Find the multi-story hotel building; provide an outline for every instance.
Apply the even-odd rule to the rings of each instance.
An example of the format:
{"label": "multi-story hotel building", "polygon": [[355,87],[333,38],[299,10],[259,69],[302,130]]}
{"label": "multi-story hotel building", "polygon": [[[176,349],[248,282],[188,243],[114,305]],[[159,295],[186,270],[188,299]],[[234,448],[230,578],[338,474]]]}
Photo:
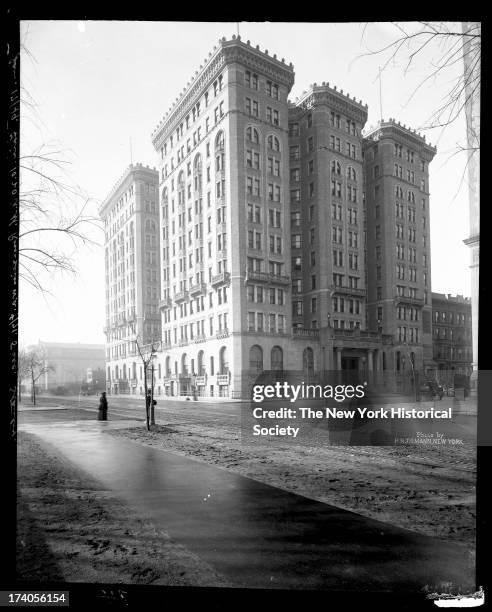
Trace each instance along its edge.
{"label": "multi-story hotel building", "polygon": [[[362,135],[368,107],[332,85],[314,85],[292,104],[287,99],[295,78],[292,65],[235,37],[221,39],[151,135],[159,160],[159,174],[141,167],[129,169],[100,209],[106,224],[107,335],[109,389],[122,392],[128,381],[132,390],[144,385],[130,334],[140,334],[145,345],[159,338],[155,364],[156,394],[248,397],[251,383],[264,371],[297,371],[309,376],[321,371],[345,370],[392,375],[434,369],[432,346],[428,165],[437,151],[416,133],[390,119]],[[142,174],[148,175],[150,210],[145,210]],[[159,308],[163,334],[154,318]],[[135,236],[134,253],[129,252],[131,236]],[[147,294],[153,300],[145,306],[143,299]]]}
{"label": "multi-story hotel building", "polygon": [[[307,351],[306,360],[314,359],[313,370],[360,369],[366,366],[372,370],[381,350],[381,336],[366,329],[366,289],[364,246],[363,162],[361,132],[367,119],[367,107],[336,88],[324,83],[320,86],[314,85],[290,106],[289,119],[291,233],[293,329],[294,337],[312,335],[318,339],[316,355]],[[309,362],[302,369],[311,369]]]}
{"label": "multi-story hotel building", "polygon": [[143,388],[142,365],[135,343],[136,338],[142,347],[151,342],[159,342],[161,338],[161,319],[159,310],[160,288],[158,173],[155,169],[138,164],[129,166],[98,210],[104,223],[105,243],[106,324],[104,329],[106,336],[106,378],[107,390],[112,393],[141,393]]}
{"label": "multi-story hotel building", "polygon": [[221,40],[153,133],[152,142],[160,157],[160,171],[162,258],[162,316],[164,384],[168,393],[181,394],[196,384],[198,394],[237,397],[244,393],[246,379],[264,370],[281,370],[295,367],[289,347],[291,335],[289,175],[288,112],[287,98],[294,81],[293,66],[234,37],[231,41]]}
{"label": "multi-story hotel building", "polygon": [[366,215],[366,253],[368,290],[367,303],[367,318],[369,327],[393,338],[393,345],[383,356],[385,360],[384,368],[398,373],[406,369],[431,370],[435,367],[432,350],[432,322],[429,199],[429,165],[436,152],[419,134],[391,119],[366,132],[364,142],[364,160]]}
{"label": "multi-story hotel building", "polygon": [[434,358],[439,372],[468,375],[472,373],[473,352],[472,347],[472,309],[471,300],[460,295],[455,296],[432,292],[433,325],[433,336]]}

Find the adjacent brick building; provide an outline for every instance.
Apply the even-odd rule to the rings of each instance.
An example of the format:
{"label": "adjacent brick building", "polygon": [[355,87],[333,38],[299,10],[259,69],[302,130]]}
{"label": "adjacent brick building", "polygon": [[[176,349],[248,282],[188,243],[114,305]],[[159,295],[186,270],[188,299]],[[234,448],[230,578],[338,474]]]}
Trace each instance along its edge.
{"label": "adjacent brick building", "polygon": [[438,371],[442,372],[468,375],[472,373],[473,352],[472,343],[472,313],[471,300],[460,295],[455,296],[438,293],[432,293],[433,329],[433,353]]}

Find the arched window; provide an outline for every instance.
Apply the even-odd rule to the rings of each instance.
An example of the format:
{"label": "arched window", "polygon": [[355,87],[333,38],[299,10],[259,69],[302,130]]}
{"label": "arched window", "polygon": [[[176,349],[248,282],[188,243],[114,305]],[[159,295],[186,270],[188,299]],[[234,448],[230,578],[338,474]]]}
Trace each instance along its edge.
{"label": "arched window", "polygon": [[229,370],[228,359],[228,354],[227,347],[223,346],[220,350],[219,355],[219,373],[222,374],[227,374]]}
{"label": "arched window", "polygon": [[216,137],[215,141],[215,145],[216,151],[219,150],[223,150],[225,146],[225,142],[224,135],[223,131],[219,131],[219,132]]}
{"label": "arched window", "polygon": [[253,127],[248,127],[246,131],[246,136],[248,141],[257,144],[259,144],[259,134],[257,130]]}
{"label": "arched window", "polygon": [[185,202],[185,184],[184,173],[182,170],[179,174],[178,179],[178,204],[184,204]]}
{"label": "arched window", "polygon": [[283,371],[283,353],[282,348],[278,346],[274,346],[271,351],[271,369],[277,371]]}
{"label": "arched window", "polygon": [[202,185],[202,166],[201,155],[197,154],[194,160],[194,187],[195,191],[201,191]]}
{"label": "arched window", "polygon": [[260,373],[263,369],[263,352],[261,346],[255,345],[250,348],[249,355],[249,369]]}
{"label": "arched window", "polygon": [[310,375],[310,376],[314,375],[314,354],[312,348],[308,347],[303,350],[303,371],[305,375]]}
{"label": "arched window", "polygon": [[332,160],[331,167],[331,169],[332,173],[341,174],[341,166],[339,162],[335,160]]}
{"label": "arched window", "polygon": [[181,360],[181,372],[183,376],[187,376],[188,374],[188,358],[186,353],[183,353]]}
{"label": "arched window", "polygon": [[356,173],[355,169],[351,166],[348,166],[347,169],[347,178],[354,181],[356,180]]}
{"label": "arched window", "polygon": [[280,144],[279,140],[276,136],[272,135],[269,135],[267,140],[268,148],[269,148],[275,151],[280,151]]}
{"label": "arched window", "polygon": [[197,363],[198,372],[198,376],[202,376],[205,374],[204,363],[204,351],[200,350],[198,354]]}

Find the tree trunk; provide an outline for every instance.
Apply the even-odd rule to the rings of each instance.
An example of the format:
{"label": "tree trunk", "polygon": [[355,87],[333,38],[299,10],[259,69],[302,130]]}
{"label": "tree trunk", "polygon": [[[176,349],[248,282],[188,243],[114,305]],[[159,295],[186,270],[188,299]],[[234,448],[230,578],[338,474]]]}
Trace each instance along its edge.
{"label": "tree trunk", "polygon": [[144,362],[143,370],[144,376],[144,393],[145,393],[144,397],[145,401],[146,417],[146,423],[147,429],[149,432],[150,428],[150,424],[149,419],[150,417],[149,412],[149,408],[147,398],[148,389],[147,384],[147,366]]}
{"label": "tree trunk", "polygon": [[32,376],[32,399],[33,405],[36,405],[36,397],[35,384],[34,373]]}
{"label": "tree trunk", "polygon": [[151,392],[150,413],[150,421],[151,425],[155,426],[155,420],[154,399],[154,367],[152,364],[151,373]]}

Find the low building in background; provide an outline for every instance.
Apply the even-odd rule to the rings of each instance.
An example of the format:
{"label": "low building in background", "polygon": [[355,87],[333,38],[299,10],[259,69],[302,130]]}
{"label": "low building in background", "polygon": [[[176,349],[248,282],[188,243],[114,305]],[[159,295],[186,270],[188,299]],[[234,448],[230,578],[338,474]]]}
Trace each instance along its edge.
{"label": "low building in background", "polygon": [[[105,368],[105,346],[101,344],[68,343],[46,342],[40,340],[37,345],[28,346],[28,350],[34,350],[44,358],[45,365],[50,367],[38,381],[37,386],[40,390],[49,391],[55,391],[59,388],[65,388],[66,391],[79,389],[82,384],[87,381],[87,371],[89,367],[93,372]],[[28,380],[25,384],[28,388]]]}
{"label": "low building in background", "polygon": [[471,299],[459,295],[455,296],[432,292],[433,325],[433,352],[438,372],[470,376],[473,369],[472,316],[472,308]]}

